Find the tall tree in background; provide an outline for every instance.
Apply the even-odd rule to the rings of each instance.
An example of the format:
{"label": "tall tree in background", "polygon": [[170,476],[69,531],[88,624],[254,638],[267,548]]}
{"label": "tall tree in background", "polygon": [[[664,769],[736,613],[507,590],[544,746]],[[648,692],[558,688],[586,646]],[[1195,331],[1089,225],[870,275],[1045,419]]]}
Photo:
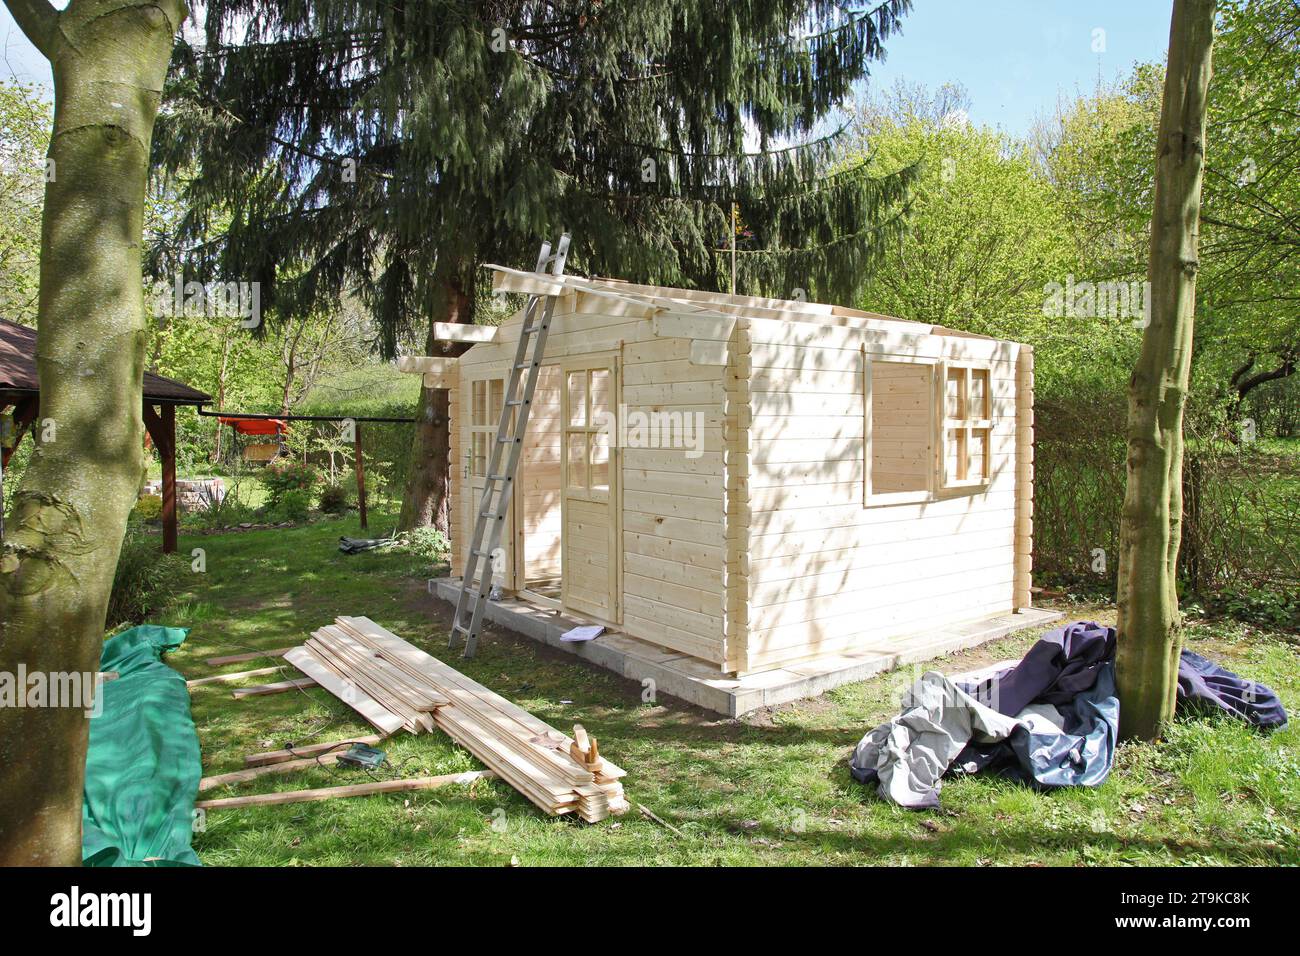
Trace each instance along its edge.
{"label": "tall tree in background", "polygon": [[1176,579],[1182,517],[1183,418],[1190,378],[1198,253],[1198,234],[1215,11],[1214,0],[1174,0],[1168,60],[1158,137],[1150,254],[1150,322],[1144,332],[1140,355],[1130,383],[1127,485],[1121,520],[1117,676],[1121,708],[1121,733],[1126,738],[1154,740],[1173,716],[1182,638]]}
{"label": "tall tree in background", "polygon": [[[142,445],[141,392],[145,339],[141,260],[142,231],[151,137],[175,35],[187,11],[181,0],[73,0],[60,12],[46,0],[4,0],[21,29],[54,68],[55,110],[48,155],[54,165],[46,184],[42,228],[38,314],[38,369],[44,434],[14,496],[13,515],[0,557],[0,672],[97,673],[107,604],[128,516],[140,486]],[[81,804],[89,724],[82,706],[0,708],[0,865],[79,864],[81,857]]]}
{"label": "tall tree in background", "polygon": [[[357,291],[378,320],[380,352],[390,357],[404,340],[424,341],[433,354],[432,322],[474,322],[477,270],[485,261],[532,262],[540,240],[568,228],[575,238],[569,261],[575,270],[675,285],[727,288],[731,203],[754,236],[740,258],[738,290],[851,299],[900,208],[912,170],[873,179],[862,165],[825,177],[839,137],[822,134],[821,122],[868,72],[911,0],[887,0],[869,8],[819,0],[492,0],[211,0],[202,42],[181,44],[172,80],[173,110],[159,139],[161,159],[170,170],[196,170],[185,191],[191,211],[176,239],[189,246],[219,211],[232,213],[222,242],[192,246],[191,266],[204,277],[260,281],[262,303],[283,319],[334,304],[343,292]],[[447,392],[422,391],[400,527],[446,523],[448,463]]]}

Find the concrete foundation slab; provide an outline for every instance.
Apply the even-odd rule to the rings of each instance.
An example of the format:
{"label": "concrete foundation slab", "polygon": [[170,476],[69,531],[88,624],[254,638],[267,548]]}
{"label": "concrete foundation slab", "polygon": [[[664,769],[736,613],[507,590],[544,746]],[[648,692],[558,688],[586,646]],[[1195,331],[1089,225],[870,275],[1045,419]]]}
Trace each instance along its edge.
{"label": "concrete foundation slab", "polygon": [[[967,624],[892,639],[887,647],[837,655],[741,677],[728,677],[706,662],[612,630],[589,642],[570,643],[559,640],[564,633],[589,621],[515,597],[486,604],[484,617],[495,624],[564,651],[640,683],[657,694],[664,694],[733,718],[753,710],[818,695],[837,686],[860,681],[896,667],[924,661],[1005,637],[1020,630],[1052,623],[1062,617],[1062,612],[1035,608],[984,618]],[[454,605],[459,597],[460,581],[457,577],[431,580],[431,592]]]}

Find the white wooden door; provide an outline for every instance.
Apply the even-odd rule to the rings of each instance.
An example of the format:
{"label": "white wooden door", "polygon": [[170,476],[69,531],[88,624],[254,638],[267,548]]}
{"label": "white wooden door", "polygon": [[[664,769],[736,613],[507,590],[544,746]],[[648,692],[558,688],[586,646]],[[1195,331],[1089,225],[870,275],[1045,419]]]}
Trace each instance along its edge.
{"label": "white wooden door", "polygon": [[617,356],[574,358],[563,363],[562,400],[562,598],[564,606],[608,623],[619,623],[621,612],[618,589],[620,555],[619,540],[618,488],[619,470],[611,424],[617,411],[618,367]]}

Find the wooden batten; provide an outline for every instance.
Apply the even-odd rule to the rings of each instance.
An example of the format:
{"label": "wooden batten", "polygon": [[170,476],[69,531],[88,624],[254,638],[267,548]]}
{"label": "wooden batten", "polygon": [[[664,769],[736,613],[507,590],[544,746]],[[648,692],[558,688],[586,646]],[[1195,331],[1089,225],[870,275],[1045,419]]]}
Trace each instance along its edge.
{"label": "wooden batten", "polygon": [[1033,506],[1034,476],[1034,439],[1033,416],[1034,394],[1034,356],[1032,346],[1021,345],[1016,368],[1016,440],[1015,444],[1016,480],[1016,521],[1015,525],[1013,602],[1016,610],[1030,607],[1032,602]]}
{"label": "wooden batten", "polygon": [[423,383],[427,388],[446,389],[453,388],[457,378],[456,372],[458,368],[457,359],[453,357],[413,356],[402,356],[397,359],[396,365],[400,372],[412,374],[419,374],[423,376]]}
{"label": "wooden batten", "polygon": [[434,323],[433,332],[435,340],[456,343],[468,344],[489,343],[496,340],[500,329],[495,326],[470,325],[458,323]]}
{"label": "wooden batten", "polygon": [[723,670],[742,674],[750,669],[748,644],[750,571],[749,559],[751,506],[749,478],[750,420],[748,415],[752,371],[749,320],[737,320],[729,346],[724,384],[725,392],[723,427],[724,490],[725,500],[724,527],[725,552],[724,563],[725,658]]}

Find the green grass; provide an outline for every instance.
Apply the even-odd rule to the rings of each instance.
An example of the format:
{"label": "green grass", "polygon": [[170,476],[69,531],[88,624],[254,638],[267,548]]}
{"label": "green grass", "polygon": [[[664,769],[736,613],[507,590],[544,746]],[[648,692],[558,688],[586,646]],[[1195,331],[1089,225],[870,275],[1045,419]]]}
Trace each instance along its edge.
{"label": "green grass", "polygon": [[[900,677],[892,674],[838,689],[822,697],[729,721],[670,700],[643,704],[638,685],[508,633],[488,629],[475,660],[450,659],[455,666],[561,729],[580,721],[600,740],[602,752],[628,770],[627,793],[683,832],[681,837],[636,813],[588,826],[567,818],[548,818],[502,782],[416,793],[211,812],[194,845],[207,865],[508,865],[514,858],[523,865],[824,864],[1300,864],[1300,732],[1293,728],[1267,737],[1225,720],[1180,721],[1164,746],[1123,745],[1111,777],[1101,788],[1039,793],[1009,782],[978,778],[945,782],[942,812],[914,814],[884,803],[850,779],[845,762],[860,736],[895,713]],[[182,552],[204,547],[208,566],[162,623],[190,625],[190,638],[168,662],[190,678],[215,672],[202,661],[209,656],[294,644],[338,614],[365,614],[443,658],[448,607],[425,594],[424,579],[445,572],[399,552],[343,556],[335,548],[339,534],[361,535],[354,516],[293,529],[181,537]],[[191,693],[207,773],[239,769],[245,754],[288,742],[331,741],[371,732],[342,704],[320,689],[233,701],[229,685],[209,685]],[[1218,624],[1193,628],[1189,646],[1277,689],[1293,714],[1300,700],[1297,646],[1260,629]],[[393,738],[385,747],[402,776],[477,768],[475,759],[436,733]],[[319,769],[205,793],[221,796],[366,781],[362,771]],[[1037,635],[1025,634],[931,664],[949,673],[1021,654]],[[1074,607],[1067,614],[1114,622],[1108,609]],[[391,513],[373,516],[371,532],[391,527]],[[267,660],[223,667],[227,672],[269,665]]]}

